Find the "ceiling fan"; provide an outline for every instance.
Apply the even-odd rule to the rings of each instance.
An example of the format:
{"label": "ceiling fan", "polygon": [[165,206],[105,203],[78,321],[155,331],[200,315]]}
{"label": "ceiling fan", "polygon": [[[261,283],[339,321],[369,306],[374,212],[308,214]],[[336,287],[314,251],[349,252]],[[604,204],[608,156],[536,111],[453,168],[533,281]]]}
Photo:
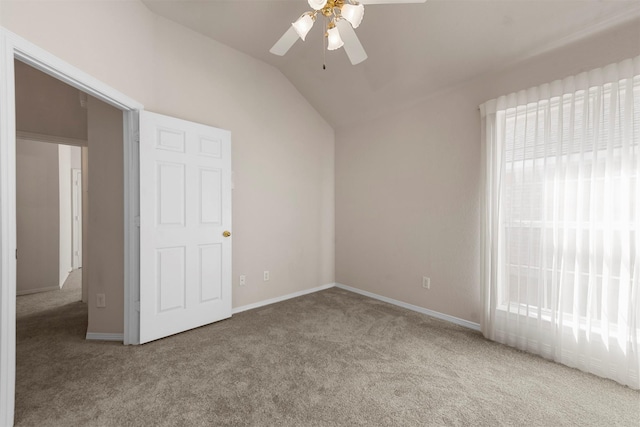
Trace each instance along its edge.
{"label": "ceiling fan", "polygon": [[284,56],[300,37],[303,41],[320,14],[324,19],[325,32],[323,42],[327,50],[336,50],[343,46],[348,57],[353,65],[359,64],[367,59],[367,55],[354,30],[360,25],[364,15],[364,4],[388,4],[423,3],[427,0],[308,0],[308,4],[314,10],[306,12],[298,18],[270,50],[274,55]]}

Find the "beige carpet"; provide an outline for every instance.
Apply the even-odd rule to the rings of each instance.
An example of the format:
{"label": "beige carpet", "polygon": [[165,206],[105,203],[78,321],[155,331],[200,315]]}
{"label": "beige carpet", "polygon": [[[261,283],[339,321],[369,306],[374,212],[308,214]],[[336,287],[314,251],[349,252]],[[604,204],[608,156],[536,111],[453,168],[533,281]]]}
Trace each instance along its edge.
{"label": "beige carpet", "polygon": [[142,346],[126,347],[116,343],[85,342],[86,308],[80,301],[79,279],[75,278],[63,290],[18,298],[18,329],[16,426],[284,426],[420,426],[425,425],[504,426],[640,426],[640,394],[618,384],[484,340],[478,333],[345,291],[332,289],[240,314],[222,322]]}

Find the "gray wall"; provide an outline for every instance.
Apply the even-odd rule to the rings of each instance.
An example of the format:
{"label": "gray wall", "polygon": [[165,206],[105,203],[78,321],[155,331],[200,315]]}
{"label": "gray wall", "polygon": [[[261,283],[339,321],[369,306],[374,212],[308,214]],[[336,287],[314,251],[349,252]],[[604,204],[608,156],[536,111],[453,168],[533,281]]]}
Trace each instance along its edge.
{"label": "gray wall", "polygon": [[16,113],[16,130],[26,132],[82,140],[86,140],[87,130],[87,110],[80,105],[80,92],[76,89],[21,62],[16,60],[15,65]]}
{"label": "gray wall", "polygon": [[58,148],[55,144],[18,140],[16,146],[16,194],[17,238],[18,257],[17,262],[17,294],[23,294],[59,288],[59,234],[60,230]]}
{"label": "gray wall", "polygon": [[[88,332],[97,333],[115,333],[124,331],[124,194],[123,165],[123,115],[121,111],[90,96],[88,108],[88,232],[90,236],[85,253],[89,261],[88,265],[83,265],[83,275],[88,276],[88,305],[89,311]],[[107,307],[101,308],[96,307],[96,296],[97,293],[105,294]]]}
{"label": "gray wall", "polygon": [[[481,132],[478,107],[481,103],[504,94],[538,85],[640,54],[640,22],[635,21],[563,48],[472,80],[428,98],[415,106],[377,120],[336,130],[336,282],[474,322],[480,322],[480,210]],[[422,289],[422,275],[431,277],[431,290]]]}

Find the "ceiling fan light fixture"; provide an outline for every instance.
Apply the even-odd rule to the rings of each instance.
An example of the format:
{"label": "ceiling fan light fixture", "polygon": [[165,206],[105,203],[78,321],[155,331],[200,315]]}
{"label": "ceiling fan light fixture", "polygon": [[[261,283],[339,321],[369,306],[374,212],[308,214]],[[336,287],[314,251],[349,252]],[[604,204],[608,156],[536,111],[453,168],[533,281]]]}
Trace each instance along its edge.
{"label": "ceiling fan light fixture", "polygon": [[304,41],[308,33],[313,26],[315,20],[315,16],[307,12],[300,17],[296,22],[292,23],[294,29],[302,40]]}
{"label": "ceiling fan light fixture", "polygon": [[327,50],[336,50],[342,47],[344,44],[337,27],[334,27],[327,30],[327,38],[328,42],[327,46]]}
{"label": "ceiling fan light fixture", "polygon": [[359,3],[357,4],[345,4],[341,9],[341,16],[345,19],[351,24],[354,29],[358,28],[358,27],[362,21],[364,14],[364,6]]}
{"label": "ceiling fan light fixture", "polygon": [[317,11],[323,9],[327,3],[327,0],[308,0],[308,3],[310,7]]}

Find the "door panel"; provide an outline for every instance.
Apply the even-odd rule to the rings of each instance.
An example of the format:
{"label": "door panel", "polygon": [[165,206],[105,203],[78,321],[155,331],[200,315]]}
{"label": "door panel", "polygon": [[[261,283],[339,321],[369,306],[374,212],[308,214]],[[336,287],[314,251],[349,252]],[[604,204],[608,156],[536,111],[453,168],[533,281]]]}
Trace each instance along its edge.
{"label": "door panel", "polygon": [[230,132],[223,130],[143,111],[140,115],[140,227],[140,342],[143,343],[230,317],[231,313],[231,237],[223,238],[223,232],[231,229],[231,157]]}
{"label": "door panel", "polygon": [[200,303],[221,299],[222,294],[222,284],[223,282],[221,273],[222,269],[222,248],[221,244],[211,244],[207,245],[200,245],[199,249],[200,253],[199,261],[200,273]]}

